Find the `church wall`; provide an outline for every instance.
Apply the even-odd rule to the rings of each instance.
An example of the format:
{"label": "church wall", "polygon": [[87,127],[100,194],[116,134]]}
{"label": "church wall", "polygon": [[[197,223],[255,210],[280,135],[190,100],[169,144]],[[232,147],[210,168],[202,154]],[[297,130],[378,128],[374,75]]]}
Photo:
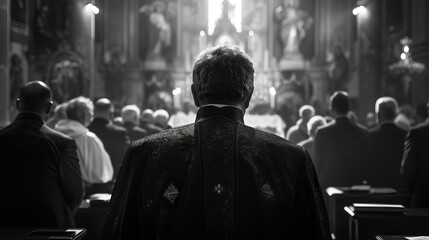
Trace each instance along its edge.
{"label": "church wall", "polygon": [[0,0],[0,128],[6,125],[9,120],[9,83],[8,79],[9,59],[9,27],[10,21],[9,8],[10,4],[9,0]]}

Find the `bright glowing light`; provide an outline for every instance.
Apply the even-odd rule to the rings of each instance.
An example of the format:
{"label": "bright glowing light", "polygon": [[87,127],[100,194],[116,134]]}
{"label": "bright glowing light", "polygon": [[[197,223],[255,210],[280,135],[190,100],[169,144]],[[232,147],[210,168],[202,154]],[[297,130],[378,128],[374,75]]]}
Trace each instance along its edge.
{"label": "bright glowing light", "polygon": [[[217,21],[221,18],[222,14],[222,9],[223,1],[225,0],[209,0],[208,3],[208,35],[212,35],[215,29]],[[237,31],[237,32],[241,32],[242,10],[242,0],[226,0],[229,1],[230,6],[228,15],[231,21],[231,22],[235,27]]]}
{"label": "bright glowing light", "polygon": [[181,92],[181,88],[175,88],[172,92],[173,96],[174,94],[175,96],[180,94]]}
{"label": "bright glowing light", "polygon": [[205,36],[205,31],[200,31],[200,36],[203,37]]}
{"label": "bright glowing light", "polygon": [[403,50],[406,54],[407,53],[409,52],[409,48],[406,44],[403,48]]}
{"label": "bright glowing light", "polygon": [[95,14],[98,14],[100,10],[99,9],[99,8],[91,3],[89,3],[85,6],[85,10],[90,11]]}
{"label": "bright glowing light", "polygon": [[208,34],[211,35],[212,35],[216,26],[216,24],[217,20],[221,17],[222,13],[222,4],[223,0],[209,0],[208,3]]}
{"label": "bright glowing light", "polygon": [[249,33],[248,33],[250,37],[254,36],[254,32],[253,31],[249,31]]}
{"label": "bright glowing light", "polygon": [[355,8],[352,10],[353,15],[357,15],[367,10],[366,7],[362,6],[359,6]]}
{"label": "bright glowing light", "polygon": [[230,16],[231,22],[235,27],[238,33],[239,32],[240,34],[242,25],[242,21],[241,16],[242,18],[242,1],[240,0],[229,0],[229,1],[232,6],[233,12],[231,13],[230,11]]}
{"label": "bright glowing light", "polygon": [[276,95],[276,91],[274,87],[270,87],[269,91],[272,96],[275,96]]}
{"label": "bright glowing light", "polygon": [[401,53],[400,57],[403,61],[404,60],[406,59],[406,54],[405,53]]}

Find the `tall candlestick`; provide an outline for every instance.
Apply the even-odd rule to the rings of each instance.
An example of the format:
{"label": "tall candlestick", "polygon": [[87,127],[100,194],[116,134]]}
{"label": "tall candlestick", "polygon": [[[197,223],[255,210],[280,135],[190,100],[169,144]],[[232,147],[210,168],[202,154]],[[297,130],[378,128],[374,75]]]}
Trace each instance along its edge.
{"label": "tall candlestick", "polygon": [[199,50],[200,52],[206,48],[207,42],[207,35],[206,37],[205,31],[200,31],[199,44]]}
{"label": "tall candlestick", "polygon": [[254,33],[253,31],[249,31],[248,34],[248,49],[250,53],[253,53],[256,47],[255,44],[255,38]]}
{"label": "tall candlestick", "polygon": [[180,100],[181,90],[180,88],[176,88],[172,91],[173,97],[173,105],[174,109],[180,109],[181,104]]}
{"label": "tall candlestick", "polygon": [[269,91],[270,95],[270,108],[274,110],[275,110],[275,103],[276,91],[274,87],[270,87]]}

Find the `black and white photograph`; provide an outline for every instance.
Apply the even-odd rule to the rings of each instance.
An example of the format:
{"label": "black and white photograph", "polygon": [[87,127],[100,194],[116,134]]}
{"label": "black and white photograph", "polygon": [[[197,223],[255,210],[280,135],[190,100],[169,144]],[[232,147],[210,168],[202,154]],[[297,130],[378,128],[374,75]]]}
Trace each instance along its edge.
{"label": "black and white photograph", "polygon": [[429,240],[429,1],[425,0],[0,0],[0,198],[0,240],[49,239],[92,240],[114,240],[137,239],[160,240],[182,239],[197,240],[269,240],[292,239],[327,240]]}

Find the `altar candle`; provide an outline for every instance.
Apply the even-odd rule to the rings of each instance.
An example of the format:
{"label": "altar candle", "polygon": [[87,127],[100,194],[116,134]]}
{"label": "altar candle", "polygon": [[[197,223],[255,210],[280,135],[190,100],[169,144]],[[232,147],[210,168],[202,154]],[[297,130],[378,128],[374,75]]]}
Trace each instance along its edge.
{"label": "altar candle", "polygon": [[180,109],[181,102],[180,104],[180,102],[181,88],[176,88],[172,91],[173,97],[173,105],[174,109]]}
{"label": "altar candle", "polygon": [[253,31],[249,31],[248,34],[248,48],[249,52],[253,52],[255,49],[255,40],[254,33]]}
{"label": "altar candle", "polygon": [[207,35],[206,37],[205,31],[200,31],[199,42],[199,48],[200,52],[206,48],[207,42]]}
{"label": "altar candle", "polygon": [[269,91],[270,95],[270,108],[274,110],[275,108],[275,103],[276,91],[274,87],[270,87]]}

